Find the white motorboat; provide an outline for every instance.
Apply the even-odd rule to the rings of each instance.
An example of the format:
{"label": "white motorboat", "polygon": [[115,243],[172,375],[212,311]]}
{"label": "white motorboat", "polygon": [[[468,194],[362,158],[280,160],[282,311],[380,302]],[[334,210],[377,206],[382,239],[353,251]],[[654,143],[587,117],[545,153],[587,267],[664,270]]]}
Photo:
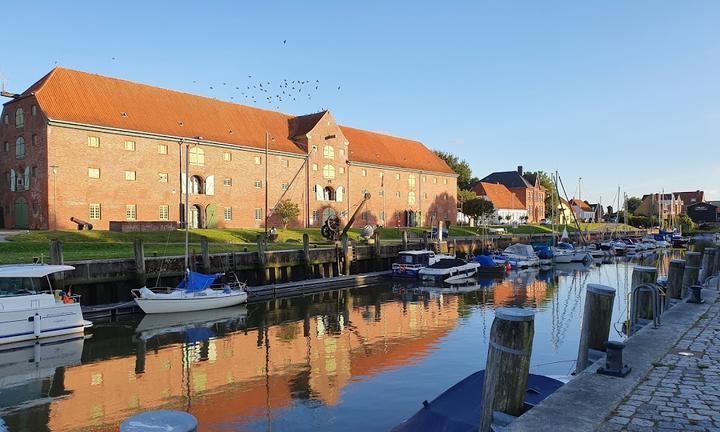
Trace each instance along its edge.
{"label": "white motorboat", "polygon": [[432,251],[428,250],[410,250],[408,251],[402,251],[398,253],[398,262],[392,264],[392,276],[398,278],[417,278],[419,270],[430,265],[433,265],[441,259],[452,258],[448,255],[436,254]]}
{"label": "white motorboat", "polygon": [[239,305],[247,301],[247,294],[244,289],[244,285],[239,282],[232,285],[228,284],[214,284],[214,282],[224,274],[217,274],[207,275],[188,271],[185,279],[175,288],[158,288],[150,289],[146,287],[132,290],[135,302],[146,314],[185,312],[215,309]]}
{"label": "white motorboat", "polygon": [[418,272],[423,281],[456,283],[469,278],[476,274],[480,264],[474,261],[469,262],[456,258],[443,258],[434,264],[421,269]]}
{"label": "white motorboat", "polygon": [[79,302],[79,296],[58,290],[53,291],[49,275],[74,270],[73,266],[59,265],[29,264],[31,265],[14,265],[0,266],[0,344],[12,343],[77,333],[83,333],[85,329],[92,326],[92,322],[84,320]]}
{"label": "white motorboat", "polygon": [[577,249],[570,243],[561,242],[557,246],[553,248],[553,255],[554,253],[553,262],[558,263],[587,262],[592,261],[593,257],[587,250]]}
{"label": "white motorboat", "polygon": [[504,265],[508,263],[514,268],[525,268],[539,265],[540,261],[532,246],[518,243],[509,246],[499,255],[494,256],[493,258],[496,263]]}

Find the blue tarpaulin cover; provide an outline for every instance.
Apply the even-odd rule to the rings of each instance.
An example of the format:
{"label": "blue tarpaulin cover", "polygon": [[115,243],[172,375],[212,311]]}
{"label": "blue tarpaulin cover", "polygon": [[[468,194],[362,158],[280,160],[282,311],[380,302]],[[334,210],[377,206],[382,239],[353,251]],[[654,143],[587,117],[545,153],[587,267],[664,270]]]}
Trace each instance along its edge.
{"label": "blue tarpaulin cover", "polygon": [[[434,400],[421,408],[418,412],[406,421],[395,427],[391,432],[423,431],[464,432],[477,431],[479,427],[482,403],[482,398],[485,370],[472,374],[443,393]],[[529,374],[525,402],[528,408],[536,405],[564,384],[560,381],[541,375]]]}
{"label": "blue tarpaulin cover", "polygon": [[492,257],[484,255],[480,255],[475,257],[475,261],[481,265],[483,267],[492,267],[492,268],[496,267],[496,265]]}
{"label": "blue tarpaulin cover", "polygon": [[223,275],[222,273],[208,275],[189,271],[186,278],[181,281],[177,288],[180,289],[184,289],[187,293],[199,292],[203,291],[211,286],[214,281]]}

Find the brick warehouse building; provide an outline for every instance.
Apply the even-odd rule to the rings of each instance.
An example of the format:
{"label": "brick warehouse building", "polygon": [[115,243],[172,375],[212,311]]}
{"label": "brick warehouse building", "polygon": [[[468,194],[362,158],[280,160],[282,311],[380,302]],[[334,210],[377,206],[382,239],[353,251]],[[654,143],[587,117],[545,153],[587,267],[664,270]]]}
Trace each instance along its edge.
{"label": "brick warehouse building", "polygon": [[[319,226],[333,211],[346,219],[368,191],[371,197],[354,225],[377,224],[389,226],[426,225],[438,220],[456,220],[456,174],[420,142],[338,125],[329,111],[296,117],[274,112],[57,67],[20,95],[15,95],[4,105],[0,134],[3,145],[0,161],[0,225],[7,228],[74,229],[71,217],[87,220],[99,229],[108,229],[110,221],[183,220],[185,147],[189,145],[190,224],[197,227],[260,227],[265,223],[265,164],[267,162],[269,209],[285,198],[297,203],[302,211],[294,226]],[[271,216],[269,224],[279,225],[277,217]],[[269,149],[266,158],[266,135]]]}

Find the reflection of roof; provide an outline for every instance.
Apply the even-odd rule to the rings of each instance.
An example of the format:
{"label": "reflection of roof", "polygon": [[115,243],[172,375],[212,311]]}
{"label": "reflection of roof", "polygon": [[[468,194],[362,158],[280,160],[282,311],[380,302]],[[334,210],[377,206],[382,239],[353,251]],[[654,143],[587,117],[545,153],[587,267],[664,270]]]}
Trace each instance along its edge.
{"label": "reflection of roof", "polygon": [[495,184],[483,182],[479,182],[471,189],[479,196],[483,196],[493,203],[494,207],[497,209],[511,209],[524,210],[525,207],[515,194],[508,190],[508,188],[502,184]]}
{"label": "reflection of roof", "polygon": [[[57,67],[23,93],[23,97],[34,93],[40,107],[50,120],[61,121],[157,134],[172,137],[190,138],[200,136],[205,141],[265,149],[266,132],[273,137],[269,144],[271,150],[300,154],[306,154],[307,150],[292,139],[311,131],[325,112],[296,117],[285,114],[108,77]],[[350,160],[383,165],[426,170],[452,174],[450,167],[420,142],[346,127],[340,127],[349,141]]]}
{"label": "reflection of roof", "polygon": [[499,183],[503,185],[508,188],[532,188],[533,186],[522,176],[516,171],[506,171],[504,172],[495,172],[487,176],[481,180],[481,182],[492,183]]}

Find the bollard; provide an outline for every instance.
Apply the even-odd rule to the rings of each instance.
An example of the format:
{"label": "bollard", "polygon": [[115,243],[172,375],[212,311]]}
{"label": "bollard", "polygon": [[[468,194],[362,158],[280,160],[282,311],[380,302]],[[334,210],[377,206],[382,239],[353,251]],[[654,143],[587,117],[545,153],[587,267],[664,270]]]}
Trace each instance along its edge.
{"label": "bollard", "polygon": [[696,304],[701,304],[705,302],[702,298],[702,286],[700,285],[692,285],[689,290],[690,294],[690,299],[686,302]]}
{"label": "bollard", "polygon": [[151,432],[160,430],[162,431],[185,432],[196,432],[198,425],[197,419],[189,413],[171,410],[158,410],[141,413],[131,417],[124,421],[120,426],[120,432]]}
{"label": "bollard", "polygon": [[698,283],[699,279],[699,272],[702,254],[699,252],[686,252],[686,263],[683,275],[681,298],[687,298],[689,287]]}
{"label": "bollard", "polygon": [[669,303],[670,299],[682,299],[682,289],[683,277],[686,263],[685,260],[676,260],[678,259],[670,261],[667,279],[667,293],[666,304]]}
{"label": "bollard", "polygon": [[597,373],[617,377],[626,377],[632,369],[623,363],[622,351],[625,347],[624,343],[616,341],[606,341],[606,362],[605,367],[597,369]]}
{"label": "bollard", "polygon": [[715,252],[716,254],[715,248],[710,247],[706,247],[703,252],[701,269],[700,282],[704,282],[712,275],[712,271],[714,264]]}
{"label": "bollard", "polygon": [[601,353],[605,350],[605,344],[609,338],[613,305],[616,290],[607,286],[596,284],[588,284],[587,287],[582,323],[578,356],[576,366],[575,373],[579,373],[600,357]]}
{"label": "bollard", "polygon": [[146,272],[144,250],[143,239],[134,239],[134,255],[136,274],[137,279],[140,286],[146,286]]}
{"label": "bollard", "polygon": [[[657,269],[654,267],[635,266],[632,275],[631,287],[634,288],[639,285],[646,284],[657,284]],[[650,292],[644,290],[638,293],[638,303],[636,306],[639,313],[639,318],[651,320],[654,318],[653,311],[653,298]]]}
{"label": "bollard", "polygon": [[496,311],[490,334],[490,340],[483,389],[482,408],[480,424],[480,432],[487,432],[491,430],[493,412],[497,411],[517,417],[522,414],[527,384],[534,331],[534,313],[530,310],[515,308],[501,308]]}
{"label": "bollard", "polygon": [[349,276],[351,271],[352,255],[352,247],[350,244],[347,234],[344,234],[341,240],[343,256],[344,257],[343,264],[343,274]]}

